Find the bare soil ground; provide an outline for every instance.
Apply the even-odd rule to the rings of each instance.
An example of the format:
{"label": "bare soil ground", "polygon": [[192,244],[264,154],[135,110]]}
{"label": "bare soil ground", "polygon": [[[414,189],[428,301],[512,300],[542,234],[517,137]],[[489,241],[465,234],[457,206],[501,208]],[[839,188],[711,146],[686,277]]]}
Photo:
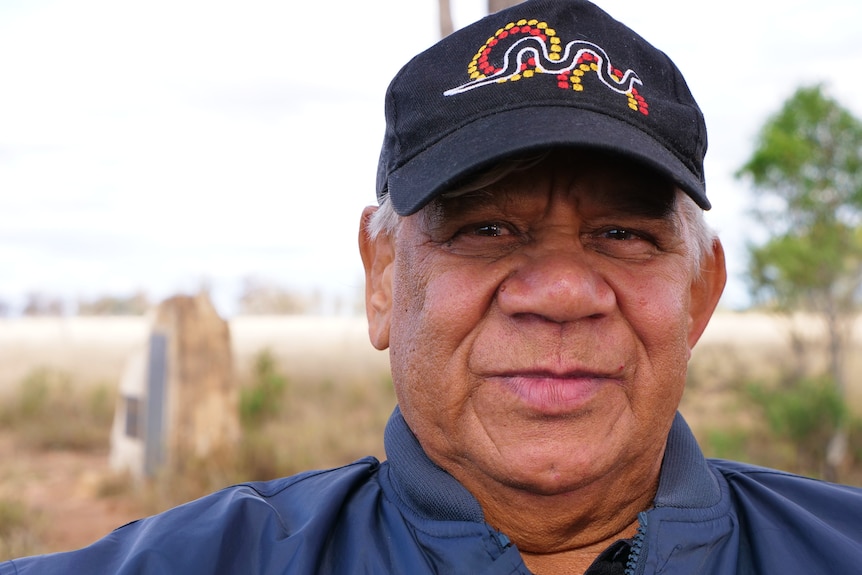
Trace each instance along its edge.
{"label": "bare soil ground", "polygon": [[0,434],[0,461],[4,461],[0,475],[0,496],[7,500],[21,502],[33,514],[34,542],[33,552],[49,552],[75,549],[89,544],[118,527],[141,516],[141,510],[129,499],[103,497],[98,494],[100,483],[109,473],[107,452],[40,451],[35,453],[17,448],[9,432]]}

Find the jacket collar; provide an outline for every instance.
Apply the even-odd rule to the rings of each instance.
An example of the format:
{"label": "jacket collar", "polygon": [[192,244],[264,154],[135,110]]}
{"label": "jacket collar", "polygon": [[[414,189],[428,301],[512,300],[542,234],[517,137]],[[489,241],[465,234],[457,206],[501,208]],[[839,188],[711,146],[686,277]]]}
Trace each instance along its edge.
{"label": "jacket collar", "polygon": [[718,481],[709,466],[692,432],[681,414],[677,412],[668,436],[660,477],[658,490],[654,501],[655,507],[694,508],[705,508],[714,506],[720,501],[722,494]]}
{"label": "jacket collar", "polygon": [[[431,461],[425,453],[401,414],[400,409],[396,407],[386,427],[384,441],[394,489],[420,515],[436,520],[484,522],[484,516],[478,501],[451,475]],[[690,429],[681,414],[677,413],[669,433],[655,503],[655,507],[698,508],[710,507],[720,501],[721,493],[718,483],[711,471]]]}
{"label": "jacket collar", "polygon": [[419,514],[432,519],[440,520],[484,522],[484,514],[477,500],[454,477],[431,461],[427,456],[401,414],[400,409],[397,405],[387,424],[384,435],[384,444],[393,479],[392,484],[400,496]]}

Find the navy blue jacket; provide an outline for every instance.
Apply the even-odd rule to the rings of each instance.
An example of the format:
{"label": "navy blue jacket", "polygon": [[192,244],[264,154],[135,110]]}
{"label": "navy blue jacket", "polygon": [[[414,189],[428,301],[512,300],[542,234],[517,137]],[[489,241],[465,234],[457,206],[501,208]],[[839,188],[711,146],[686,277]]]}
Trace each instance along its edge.
{"label": "navy blue jacket", "polygon": [[[0,564],[0,575],[137,574],[213,575],[218,574],[443,574],[530,574],[508,537],[485,523],[478,503],[458,482],[428,459],[396,408],[384,436],[389,461],[381,463],[370,457],[334,470],[309,472],[268,482],[238,485],[118,529],[92,545],[77,551],[27,558]],[[678,415],[670,433],[654,508],[639,514],[640,527],[632,548],[627,572],[635,574],[815,574],[846,575],[862,573],[862,489],[840,486],[777,471],[732,462],[705,460],[683,418]]]}

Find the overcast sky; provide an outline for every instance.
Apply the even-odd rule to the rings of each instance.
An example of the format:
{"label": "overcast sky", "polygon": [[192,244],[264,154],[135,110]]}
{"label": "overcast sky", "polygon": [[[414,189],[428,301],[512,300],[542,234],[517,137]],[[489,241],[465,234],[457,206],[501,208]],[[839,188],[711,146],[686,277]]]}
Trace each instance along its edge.
{"label": "overcast sky", "polygon": [[[261,277],[294,289],[353,294],[363,285],[355,238],[361,207],[374,202],[374,179],[383,126],[383,94],[390,78],[410,57],[437,40],[436,0],[221,1],[215,0],[0,0],[0,299],[17,306],[27,292],[40,291],[72,299],[145,290],[155,299],[209,285],[222,312],[230,315],[243,277]],[[862,3],[858,0],[726,0],[719,2],[608,0],[599,4],[671,56],[685,75],[706,116],[711,142],[706,164],[708,193],[715,207],[707,216],[727,245],[732,278],[724,303],[732,307],[745,304],[744,243],[754,233],[745,218],[750,192],[731,175],[751,153],[755,131],[798,86],[824,82],[832,95],[862,118]],[[452,0],[457,27],[481,16],[486,0]]]}

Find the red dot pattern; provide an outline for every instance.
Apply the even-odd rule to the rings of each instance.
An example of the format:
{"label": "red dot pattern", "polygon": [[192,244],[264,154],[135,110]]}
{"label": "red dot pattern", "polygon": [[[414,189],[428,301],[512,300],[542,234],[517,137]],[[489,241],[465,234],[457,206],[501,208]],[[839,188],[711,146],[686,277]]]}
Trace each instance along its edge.
{"label": "red dot pattern", "polygon": [[[510,23],[496,32],[479,50],[471,62],[468,71],[473,79],[492,76],[504,70],[491,63],[491,54],[501,41],[512,37],[530,35],[539,38],[547,45],[549,38],[556,38],[556,32],[545,23],[537,20],[523,20]],[[560,89],[583,91],[584,87],[581,80],[588,73],[600,74],[598,66],[601,61],[600,56],[585,50],[580,56],[574,68],[556,75],[557,85]],[[626,94],[628,101],[628,107],[645,115],[649,115],[649,104],[634,86]],[[520,73],[540,69],[534,57],[520,65]],[[620,83],[625,73],[617,68],[611,68],[610,73],[613,80]]]}

